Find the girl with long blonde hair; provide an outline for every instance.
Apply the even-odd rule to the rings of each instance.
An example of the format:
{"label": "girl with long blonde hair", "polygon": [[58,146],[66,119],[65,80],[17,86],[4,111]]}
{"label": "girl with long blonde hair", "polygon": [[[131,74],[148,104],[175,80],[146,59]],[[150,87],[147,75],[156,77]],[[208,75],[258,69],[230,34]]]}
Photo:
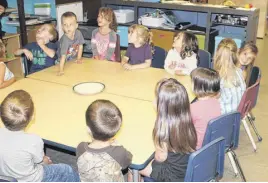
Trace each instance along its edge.
{"label": "girl with long blonde hair", "polygon": [[221,110],[222,114],[237,110],[237,108],[239,104],[243,94],[246,88],[246,85],[243,77],[242,70],[235,65],[238,63],[237,52],[238,51],[236,43],[232,39],[226,38],[221,41],[218,46],[216,53],[214,57],[214,69],[219,72],[219,73],[221,80],[221,97],[220,95]]}

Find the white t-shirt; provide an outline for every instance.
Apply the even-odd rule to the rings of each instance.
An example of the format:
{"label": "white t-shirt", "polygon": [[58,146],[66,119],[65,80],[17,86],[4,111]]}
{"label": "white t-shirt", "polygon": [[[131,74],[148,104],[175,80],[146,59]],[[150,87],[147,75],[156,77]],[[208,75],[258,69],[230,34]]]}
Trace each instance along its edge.
{"label": "white t-shirt", "polygon": [[[187,57],[184,59],[181,58],[180,53],[176,51],[176,49],[172,48],[174,49],[169,50],[168,54],[165,60],[165,64],[164,67],[167,72],[174,75],[176,70],[180,70],[186,75],[190,75],[191,71],[197,68],[197,62],[196,55],[194,52],[191,57]],[[170,69],[169,66],[174,61],[176,62],[176,66],[175,69]]]}
{"label": "white t-shirt", "polygon": [[44,153],[43,149],[44,145],[43,140],[39,136],[32,134],[28,134],[23,131],[11,131],[5,128],[0,128],[0,174],[3,175],[13,177],[19,181],[26,182],[38,182],[42,181],[44,172],[43,167],[40,163],[43,161]]}
{"label": "white t-shirt", "polygon": [[14,75],[6,66],[3,62],[0,62],[0,64],[4,64],[6,68],[5,70],[4,81],[7,81],[14,77]]}

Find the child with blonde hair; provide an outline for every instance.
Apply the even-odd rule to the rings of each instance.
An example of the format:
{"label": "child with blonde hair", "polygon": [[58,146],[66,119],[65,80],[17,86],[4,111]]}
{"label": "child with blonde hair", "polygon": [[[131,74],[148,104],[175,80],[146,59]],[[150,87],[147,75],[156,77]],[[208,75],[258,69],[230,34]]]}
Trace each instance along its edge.
{"label": "child with blonde hair", "polygon": [[174,75],[174,74],[179,75],[190,75],[191,71],[195,69],[196,68],[199,61],[198,53],[198,49],[199,50],[197,37],[193,34],[188,32],[177,32],[174,37],[173,48],[169,51],[167,56],[165,60],[165,64],[164,67],[167,72]]}
{"label": "child with blonde hair", "polygon": [[238,63],[237,52],[238,51],[236,43],[231,39],[230,38],[226,38],[221,41],[218,46],[216,53],[214,57],[214,69],[219,73],[221,80],[221,92],[220,99],[221,109],[221,113],[224,114],[237,110],[237,108],[239,104],[243,94],[246,89],[246,85],[243,76],[242,70],[235,65]]}
{"label": "child with blonde hair", "polygon": [[238,54],[238,58],[237,67],[241,68],[243,72],[243,76],[247,84],[249,83],[250,75],[251,75],[251,71],[255,62],[256,58],[258,54],[258,49],[256,45],[252,43],[246,43],[239,49]]}
{"label": "child with blonde hair", "polygon": [[123,59],[121,63],[124,69],[129,70],[148,68],[151,66],[153,50],[152,49],[152,34],[147,27],[146,27],[142,25],[134,24],[129,29],[128,39],[130,44],[129,45],[126,54]]}
{"label": "child with blonde hair", "polygon": [[192,122],[190,111],[190,106],[187,92],[184,86],[175,79],[172,78],[168,79],[164,79],[158,82],[156,89],[157,116],[153,132],[153,139],[155,147],[155,155],[154,160],[144,169],[139,172],[144,176],[153,178],[156,182],[183,182],[185,176],[189,157],[191,153],[195,151],[197,139],[196,131]]}
{"label": "child with blonde hair", "polygon": [[3,88],[4,88],[10,85],[15,82],[15,78],[14,75],[8,68],[5,64],[4,62],[1,62],[6,59],[6,49],[5,45],[0,38],[0,89]]}
{"label": "child with blonde hair", "polygon": [[51,66],[55,65],[55,61],[57,60],[57,54],[56,54],[58,47],[56,43],[54,42],[57,38],[57,31],[54,25],[48,24],[44,24],[37,30],[36,35],[36,42],[30,43],[26,45],[21,49],[18,49],[15,53],[15,55],[25,55],[26,58],[29,64],[31,65],[29,69],[29,74],[42,70]]}
{"label": "child with blonde hair", "polygon": [[94,59],[103,60],[115,61],[115,51],[117,39],[116,30],[117,32],[117,23],[115,15],[112,9],[107,7],[100,7],[99,12],[97,20],[99,28],[95,29],[92,33],[91,45]]}

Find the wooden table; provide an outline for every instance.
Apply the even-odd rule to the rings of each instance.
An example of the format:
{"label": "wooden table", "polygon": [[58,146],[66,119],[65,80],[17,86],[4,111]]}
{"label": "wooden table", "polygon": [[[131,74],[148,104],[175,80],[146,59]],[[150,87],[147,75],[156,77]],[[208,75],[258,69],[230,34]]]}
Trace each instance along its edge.
{"label": "wooden table", "polygon": [[[85,117],[85,112],[90,103],[97,99],[106,99],[115,103],[121,111],[123,115],[123,124],[120,132],[118,133],[117,138],[118,142],[128,149],[133,155],[133,164],[142,165],[150,156],[154,151],[154,147],[152,139],[152,132],[154,125],[156,114],[152,102],[151,102],[120,96],[104,93],[92,96],[83,96],[75,94],[70,86],[65,86],[57,84],[35,80],[26,78],[28,79],[21,79],[9,87],[0,90],[0,104],[11,91],[22,89],[30,93],[33,99],[35,107],[35,117],[26,130],[27,132],[37,134],[47,141],[75,148],[82,141],[90,141],[90,136],[88,135]],[[4,126],[1,122],[0,126]]]}
{"label": "wooden table", "polygon": [[[153,101],[156,95],[154,94],[156,83],[163,78],[167,78],[174,77],[166,72],[164,69],[151,68],[131,71],[127,71],[123,69],[119,63],[112,62],[108,61],[102,61],[90,59],[84,59],[84,64],[78,64],[71,62],[66,63],[64,71],[66,73],[62,76],[55,76],[58,70],[58,66],[51,67],[42,71],[26,76],[33,79],[34,79],[56,83],[64,85],[73,86],[78,83],[82,82],[91,81],[95,81],[105,83],[106,87],[104,92],[107,93],[134,98],[142,100]],[[194,96],[191,90],[191,84],[189,76],[176,76],[175,78],[183,84],[187,90],[189,97],[190,101],[194,100]]]}

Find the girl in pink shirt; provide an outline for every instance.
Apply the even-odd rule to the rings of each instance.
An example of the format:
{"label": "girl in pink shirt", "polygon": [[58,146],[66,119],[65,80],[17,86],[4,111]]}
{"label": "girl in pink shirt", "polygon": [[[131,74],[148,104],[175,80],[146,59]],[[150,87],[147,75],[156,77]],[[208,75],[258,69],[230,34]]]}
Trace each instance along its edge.
{"label": "girl in pink shirt", "polygon": [[201,68],[197,68],[191,72],[191,77],[193,89],[193,92],[196,96],[198,100],[190,105],[192,120],[194,124],[197,134],[197,145],[196,149],[202,148],[203,139],[206,132],[208,122],[213,119],[221,115],[221,109],[220,104],[218,99],[220,90],[220,78],[218,72],[212,69],[203,68],[199,67]]}

